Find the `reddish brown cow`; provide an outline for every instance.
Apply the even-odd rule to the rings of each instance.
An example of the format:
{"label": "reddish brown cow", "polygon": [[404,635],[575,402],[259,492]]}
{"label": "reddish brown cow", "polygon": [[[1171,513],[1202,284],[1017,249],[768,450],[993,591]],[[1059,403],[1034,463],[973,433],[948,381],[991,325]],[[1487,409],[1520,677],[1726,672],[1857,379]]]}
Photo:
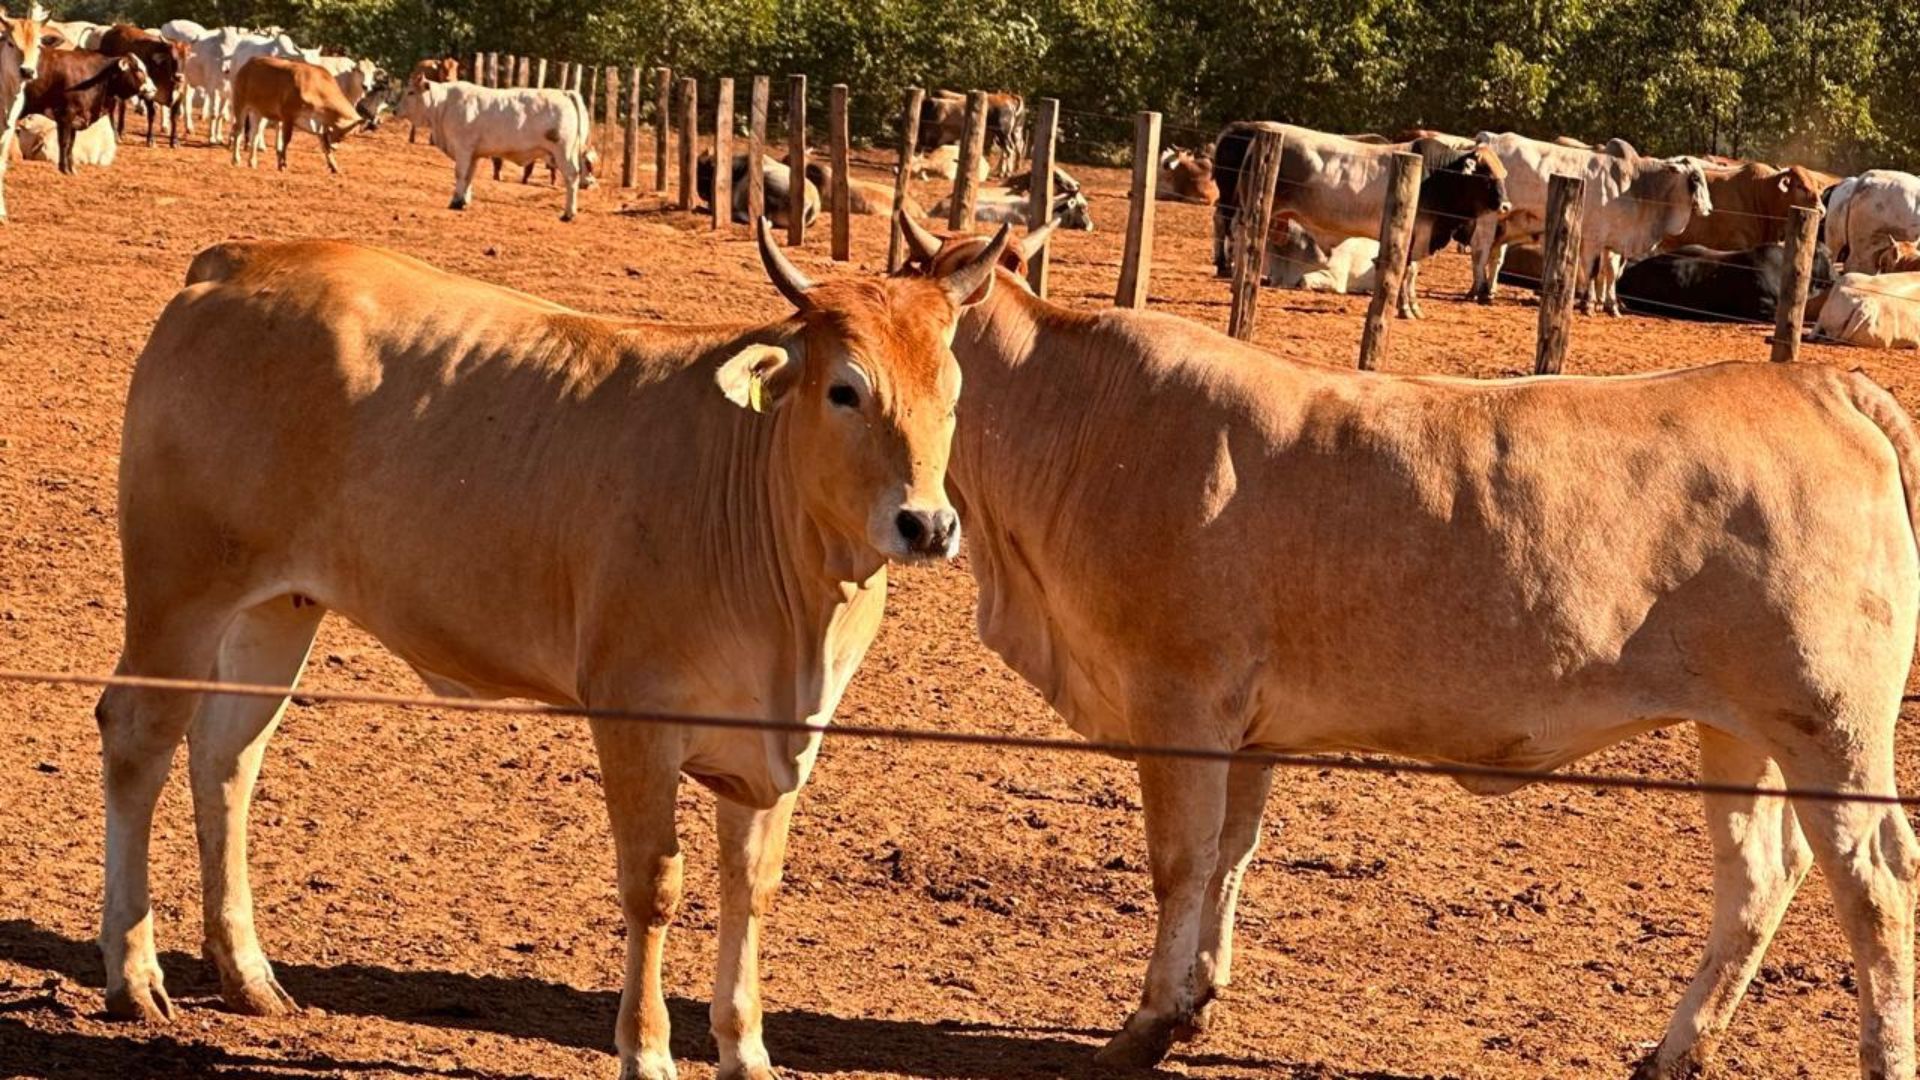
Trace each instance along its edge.
{"label": "reddish brown cow", "polygon": [[1219,200],[1219,190],[1213,175],[1213,161],[1210,154],[1194,152],[1177,147],[1169,147],[1160,158],[1156,195],[1159,199],[1204,205],[1214,205]]}
{"label": "reddish brown cow", "polygon": [[[155,143],[154,124],[156,104],[164,107],[169,118],[169,147],[177,147],[184,97],[185,82],[181,76],[188,51],[188,45],[154,38],[138,27],[125,23],[113,25],[102,37],[98,51],[107,56],[137,55],[145,66],[156,89],[156,100],[142,102],[147,121],[146,145],[152,147]],[[125,133],[126,103],[123,99],[115,109],[115,129],[117,134]]]}
{"label": "reddish brown cow", "polygon": [[1797,165],[1781,169],[1760,162],[1745,162],[1733,167],[1708,167],[1704,169],[1714,213],[1693,216],[1686,230],[1665,240],[1660,246],[1663,251],[1687,245],[1698,245],[1725,251],[1746,250],[1785,240],[1791,208],[1817,206],[1825,186],[1817,175]]}
{"label": "reddish brown cow", "polygon": [[59,172],[70,174],[76,172],[71,152],[76,133],[91,126],[118,102],[134,97],[152,101],[157,91],[142,61],[136,56],[111,57],[89,50],[44,50],[37,75],[27,86],[23,114],[42,114],[54,120],[57,130]]}
{"label": "reddish brown cow", "polygon": [[329,172],[339,173],[333,147],[365,122],[331,74],[322,67],[302,61],[263,56],[250,59],[233,78],[233,107],[238,137],[233,141],[232,164],[239,164],[243,141],[250,146],[249,167],[255,166],[265,123],[277,122],[280,128],[276,142],[278,169],[287,169],[287,152],[294,130],[312,120],[318,133]]}

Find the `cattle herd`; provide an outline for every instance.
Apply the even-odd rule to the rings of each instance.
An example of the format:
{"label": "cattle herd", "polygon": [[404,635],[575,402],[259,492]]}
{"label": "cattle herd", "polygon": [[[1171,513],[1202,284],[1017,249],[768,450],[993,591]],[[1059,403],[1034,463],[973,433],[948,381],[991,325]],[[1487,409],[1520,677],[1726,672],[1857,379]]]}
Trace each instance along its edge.
{"label": "cattle herd", "polygon": [[[674,794],[683,774],[717,792],[721,899],[713,1026],[722,1077],[767,1080],[756,954],[799,789],[882,617],[889,563],[952,559],[967,534],[980,636],[1082,736],[1187,753],[1136,757],[1159,924],[1139,1006],[1098,1056],[1106,1067],[1148,1067],[1203,1031],[1232,972],[1235,900],[1257,844],[1272,766],[1233,752],[1347,751],[1546,771],[1654,727],[1697,725],[1704,777],[1723,784],[1894,795],[1893,735],[1920,619],[1920,428],[1864,375],[1817,365],[1723,364],[1660,377],[1432,380],[1333,370],[1269,353],[1161,312],[1069,310],[1029,292],[1021,272],[1059,228],[1092,227],[1083,187],[1062,170],[1052,221],[1027,222],[1020,99],[988,100],[994,238],[930,232],[913,203],[894,218],[910,258],[901,273],[811,282],[754,222],[766,277],[792,310],[772,322],[681,326],[591,315],[343,241],[232,242],[199,253],[135,365],[124,421],[118,510],[128,602],[120,674],[294,687],[327,611],[364,626],[442,695],[521,698],[647,717],[715,716],[765,722],[766,730],[593,718],[630,936],[614,1038],[622,1077],[673,1077],[661,962],[682,889]],[[1416,131],[1397,141],[1261,122],[1231,124],[1208,151],[1168,150],[1160,160],[1162,197],[1215,206],[1217,251],[1249,197],[1274,199],[1268,278],[1340,291],[1368,288],[1392,153],[1423,158],[1413,264],[1457,241],[1473,252],[1473,300],[1536,272],[1548,176],[1587,178],[1578,276],[1591,307],[1765,319],[1779,296],[1787,208],[1825,205],[1820,333],[1872,342],[1920,324],[1888,304],[1920,294],[1920,179],[1882,170],[1849,178],[1718,158],[1649,159],[1627,145]],[[455,162],[453,208],[467,207],[480,160],[550,167],[572,218],[591,167],[587,110],[577,91],[478,87],[451,60],[423,59],[396,88],[371,64],[299,50],[284,33],[62,23],[1,15],[0,88],[12,121],[46,117],[62,171],[86,160],[87,137],[134,101],[173,130],[198,120],[256,158],[271,124],[281,167],[298,129],[332,146],[393,107]],[[1680,1080],[1704,1069],[1808,868],[1821,865],[1854,956],[1864,1078],[1915,1080],[1913,936],[1920,849],[1898,805],[1734,791],[1705,800],[1715,866],[1712,934],[1705,957],[1638,1080]],[[159,1023],[174,1016],[158,960],[147,857],[155,807],[178,743],[187,736],[206,913],[204,949],[233,1010],[271,1016],[292,1006],[256,936],[245,845],[250,792],[286,697],[188,694],[134,682],[100,697],[106,827],[102,947],[110,1015]],[[770,217],[818,215],[824,168],[766,160]],[[965,100],[937,93],[921,118],[923,167],[937,170]],[[1249,193],[1242,164],[1263,132],[1283,136],[1275,191]],[[859,185],[856,205],[889,214],[891,189]],[[1399,311],[1421,314],[1411,268]],[[1465,776],[1480,793],[1519,785]]]}

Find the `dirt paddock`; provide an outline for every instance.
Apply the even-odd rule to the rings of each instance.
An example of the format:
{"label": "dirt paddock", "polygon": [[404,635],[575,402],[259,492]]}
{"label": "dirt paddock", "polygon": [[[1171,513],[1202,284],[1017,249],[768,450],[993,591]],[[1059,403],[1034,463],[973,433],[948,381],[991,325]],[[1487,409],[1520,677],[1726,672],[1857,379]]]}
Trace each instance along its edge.
{"label": "dirt paddock", "polygon": [[[198,880],[183,763],[162,800],[153,853],[162,958],[181,1015],[165,1030],[105,1022],[95,935],[102,831],[91,690],[0,685],[0,1077],[611,1077],[610,1041],[624,946],[595,759],[583,724],[321,705],[293,709],[268,755],[253,818],[253,872],[262,940],[304,1013],[271,1022],[228,1015],[198,954]],[[1243,902],[1237,979],[1215,1030],[1168,1061],[1175,1075],[1304,1079],[1623,1077],[1658,1036],[1702,949],[1709,913],[1708,844],[1695,803],[1679,796],[1541,788],[1490,801],[1434,779],[1282,773]],[[650,195],[605,186],[584,195],[581,220],[563,226],[557,189],[479,180],[472,210],[450,213],[451,164],[392,125],[339,151],[345,176],[329,177],[303,134],[287,174],[229,168],[223,150],[123,147],[116,166],[62,179],[48,164],[15,165],[6,180],[13,219],[0,238],[0,666],[104,672],[115,662],[122,609],[114,509],[119,416],[133,360],[195,251],[226,238],[332,236],[372,242],[584,309],[679,320],[774,317],[783,310],[743,229],[718,237]],[[1088,1055],[1131,1009],[1150,947],[1152,907],[1133,770],[1109,759],[830,739],[795,824],[787,881],[764,948],[769,1047],[787,1075],[965,1080],[1086,1074]],[[972,634],[973,584],[962,567],[898,571],[888,620],[841,713],[858,722],[1058,736],[1066,729]],[[1854,1074],[1856,1013],[1848,954],[1817,873],[1792,909],[1725,1047],[1731,1076],[1833,1078]],[[1463,305],[1464,258],[1449,254],[1428,267],[1426,321],[1393,325],[1389,368],[1494,378],[1530,367],[1536,314],[1531,298]],[[706,1021],[716,910],[710,796],[688,785],[681,796],[689,897],[669,949],[669,984],[682,1077],[713,1075]],[[1633,318],[1577,322],[1568,370],[1623,373],[1766,355],[1764,331]],[[1222,326],[1228,289],[1212,277],[1206,209],[1162,203],[1152,305]],[[1123,172],[1085,168],[1100,231],[1057,239],[1055,299],[1078,306],[1110,304],[1125,217]],[[1265,292],[1259,342],[1288,356],[1352,364],[1366,299]],[[321,633],[308,686],[414,692],[418,683],[362,633],[336,619]],[[1639,739],[1588,762],[1593,768],[1666,777],[1692,776],[1692,735],[1681,730]],[[1919,409],[1920,386],[1902,355],[1810,347],[1811,361],[1861,367]],[[884,222],[855,220],[856,270],[884,262]],[[795,260],[815,277],[833,276],[823,222]],[[1905,791],[1920,791],[1911,738],[1902,738]]]}

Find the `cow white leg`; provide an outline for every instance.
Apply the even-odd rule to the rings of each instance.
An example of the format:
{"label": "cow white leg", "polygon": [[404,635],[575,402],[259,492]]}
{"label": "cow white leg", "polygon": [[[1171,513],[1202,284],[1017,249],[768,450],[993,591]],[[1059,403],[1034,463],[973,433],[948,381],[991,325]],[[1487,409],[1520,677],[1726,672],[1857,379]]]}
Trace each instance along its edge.
{"label": "cow white leg", "polygon": [[[1793,810],[1783,799],[1709,795],[1703,799],[1714,852],[1714,913],[1711,933],[1700,968],[1678,1006],[1659,1047],[1638,1067],[1633,1080],[1688,1080],[1704,1073],[1792,898],[1814,860]],[[1711,729],[1700,727],[1700,778],[1710,783],[1773,788],[1785,786],[1780,770],[1762,750]]]}
{"label": "cow white leg", "polygon": [[1259,843],[1263,813],[1271,785],[1272,768],[1238,762],[1228,768],[1226,806],[1215,869],[1207,892],[1198,962],[1199,979],[1204,997],[1193,1021],[1196,1029],[1204,1030],[1216,1001],[1231,981],[1235,915],[1242,882]]}
{"label": "cow white leg", "polygon": [[581,158],[577,161],[564,152],[557,155],[561,174],[565,187],[564,208],[561,221],[573,221],[577,214],[578,202],[583,173],[584,146],[581,151]]}
{"label": "cow white leg", "polygon": [[1162,1060],[1173,1042],[1192,1033],[1191,1023],[1204,995],[1196,984],[1200,973],[1198,958],[1209,888],[1218,859],[1227,798],[1228,768],[1224,762],[1197,762],[1148,757],[1139,763],[1150,867],[1158,909],[1156,938],[1141,1003],[1122,1029],[1098,1054],[1096,1060],[1107,1067],[1148,1067]]}
{"label": "cow white leg", "polygon": [[710,1018],[719,1053],[719,1080],[775,1080],[763,1039],[758,964],[761,927],[780,883],[790,820],[798,796],[789,794],[769,809],[755,810],[720,798],[716,810],[721,882],[718,968]]}
{"label": "cow white leg", "polygon": [[1624,269],[1624,257],[1615,251],[1605,251],[1601,256],[1604,271],[1603,288],[1604,310],[1610,315],[1617,317],[1624,316],[1624,309],[1617,292],[1618,281]]}
{"label": "cow white leg", "polygon": [[[1854,959],[1861,1028],[1860,1059],[1864,1080],[1912,1080],[1916,1077],[1913,962],[1916,879],[1920,877],[1920,850],[1903,809],[1895,806],[1804,801],[1794,806],[1832,895]],[[1831,751],[1824,755],[1798,747],[1778,755],[1792,785],[1810,788],[1837,788],[1887,794],[1896,792],[1892,734],[1893,714],[1881,722],[1834,723]],[[1844,745],[1837,732],[1852,730]]]}
{"label": "cow white leg", "polygon": [[668,929],[679,908],[683,883],[683,859],[679,851],[675,820],[679,757],[666,751],[660,730],[614,721],[595,721],[592,729],[600,760],[617,858],[618,884],[628,935],[626,972],[614,1031],[622,1080],[674,1080],[676,1072],[670,1048],[670,1021],[663,990],[662,963]]}
{"label": "cow white leg", "polygon": [[[247,862],[247,831],[250,802],[265,748],[284,711],[288,699],[208,695],[188,731],[189,757],[203,892],[204,954],[219,972],[223,1000],[237,1012],[257,1016],[278,1015],[293,1008],[292,998],[280,987],[256,936]],[[324,609],[303,597],[281,596],[237,615],[220,644],[217,677],[224,681],[293,687],[302,672]]]}
{"label": "cow white leg", "polygon": [[470,153],[454,153],[455,169],[454,193],[450,205],[451,210],[464,210],[471,204],[473,175],[478,163],[477,155]]}
{"label": "cow white leg", "polygon": [[[103,693],[95,709],[102,740],[102,766],[105,812],[105,890],[99,942],[106,972],[106,1008],[110,1017],[154,1022],[171,1019],[173,1012],[156,954],[149,886],[149,843],[155,808],[175,751],[198,705],[197,695],[112,686]],[[203,679],[213,671],[219,640],[229,614],[215,605],[184,605],[157,615],[130,595],[126,646],[116,670],[122,674]],[[130,590],[137,577],[129,572]]]}
{"label": "cow white leg", "polygon": [[8,164],[16,137],[16,131],[12,125],[0,125],[0,223],[7,221],[7,212],[4,194],[4,183]]}
{"label": "cow white leg", "polygon": [[1417,298],[1417,280],[1420,263],[1416,260],[1409,260],[1400,282],[1397,313],[1399,317],[1417,319],[1422,317]]}

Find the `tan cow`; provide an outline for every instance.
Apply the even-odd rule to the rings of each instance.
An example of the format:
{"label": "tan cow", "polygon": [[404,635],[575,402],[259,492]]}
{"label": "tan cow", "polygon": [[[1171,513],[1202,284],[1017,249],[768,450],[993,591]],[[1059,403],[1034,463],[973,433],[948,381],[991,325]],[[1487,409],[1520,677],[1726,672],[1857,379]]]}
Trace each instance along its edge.
{"label": "tan cow", "polygon": [[[962,321],[953,346],[967,383],[948,476],[969,535],[981,636],[1086,738],[1225,751],[1380,752],[1426,760],[1550,771],[1639,732],[1691,721],[1700,735],[1703,778],[1718,783],[1895,794],[1894,733],[1920,615],[1920,433],[1892,396],[1864,376],[1821,365],[1727,364],[1653,376],[1482,381],[1345,371],[1273,356],[1176,317],[1135,310],[1073,311],[1038,300],[1012,275]],[[1920,849],[1899,806],[1716,794],[1705,801],[1715,860],[1715,913],[1705,958],[1641,1080],[1693,1078],[1726,1027],[1798,883],[1819,862],[1855,955],[1864,1077],[1914,1080],[1912,944]],[[1257,764],[1142,756],[1138,762],[1159,925],[1142,1004],[1101,1057],[1116,1066],[1152,1063],[1198,1025],[1231,972],[1233,904],[1255,847],[1271,775]],[[915,254],[940,269],[978,256],[977,240],[940,243],[907,222]],[[1472,791],[1506,792],[1514,782],[1463,781]]]}
{"label": "tan cow", "polygon": [[[986,296],[1005,236],[983,257],[938,280],[864,278],[813,286],[787,263],[763,226],[760,251],[774,282],[798,310],[769,324],[671,326],[589,315],[379,249],[332,241],[224,245],[202,253],[154,330],[132,378],[123,439],[119,505],[128,612],[120,672],[294,686],[324,612],[336,611],[376,635],[439,692],[666,714],[755,718],[824,728],[880,622],[889,560],[950,558],[960,539],[943,483],[960,377],[947,343],[960,310]],[[722,1077],[771,1079],[760,1022],[757,940],[781,868],[789,818],[821,735],[597,720],[591,725],[605,780],[629,944],[616,1032],[623,1076],[662,1080],[674,1074],[660,971],[665,934],[679,903],[682,874],[673,807],[683,771],[719,794],[720,961],[712,1014]],[[255,935],[244,851],[248,798],[285,699],[193,696],[114,687],[99,700],[107,822],[103,947],[110,1015],[158,1020],[172,1015],[156,957],[147,873],[151,819],[177,743],[188,735],[210,957],[230,1007],[261,1016],[291,1007]]]}
{"label": "tan cow", "polygon": [[1661,250],[1673,250],[1686,245],[1699,245],[1723,251],[1742,251],[1785,240],[1793,207],[1818,207],[1824,188],[1818,174],[1796,165],[1782,169],[1760,162],[1740,162],[1730,167],[1709,162],[1702,165],[1714,213],[1693,217],[1683,231],[1660,242]]}
{"label": "tan cow", "polygon": [[311,125],[318,133],[329,172],[339,173],[333,146],[366,122],[346,97],[332,74],[318,65],[279,57],[261,56],[249,60],[233,77],[233,108],[237,134],[232,143],[231,164],[239,165],[243,141],[249,146],[248,167],[255,167],[267,122],[279,124],[276,148],[278,169],[287,169],[287,150],[295,130]]}

